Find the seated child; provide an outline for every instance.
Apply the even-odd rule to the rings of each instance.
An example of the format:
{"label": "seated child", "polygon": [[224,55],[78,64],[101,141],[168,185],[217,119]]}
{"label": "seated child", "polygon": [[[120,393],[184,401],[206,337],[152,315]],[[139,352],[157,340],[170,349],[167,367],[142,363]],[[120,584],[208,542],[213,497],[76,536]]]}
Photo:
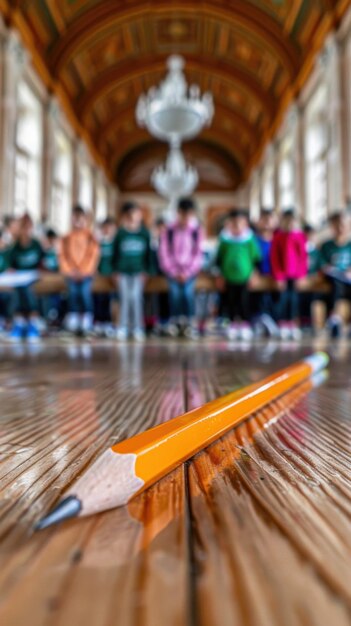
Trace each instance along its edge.
{"label": "seated child", "polygon": [[[5,291],[0,291],[0,334],[4,333],[4,332],[11,317],[12,309],[12,295],[10,291]],[[3,231],[0,229],[0,274],[7,270],[9,267],[9,250],[3,235]]]}
{"label": "seated child", "polygon": [[[16,287],[15,312],[13,326],[8,339],[15,341],[19,341],[25,338],[29,342],[37,342],[40,338],[40,329],[39,306],[38,300],[31,285]],[[19,221],[17,238],[9,251],[9,264],[12,269],[22,271],[38,270],[41,266],[44,255],[43,249],[39,241],[33,237],[33,223],[31,217],[26,213]]]}
{"label": "seated child", "polygon": [[225,282],[226,299],[229,318],[231,322],[228,331],[228,339],[233,340],[239,338],[249,341],[252,337],[252,330],[249,323],[250,315],[248,300],[248,285],[255,268],[262,258],[255,236],[249,227],[248,214],[244,209],[233,209],[229,214],[226,226],[226,235],[220,239],[217,257],[217,266]]}
{"label": "seated child", "polygon": [[135,341],[145,341],[143,305],[143,294],[146,275],[150,272],[151,264],[150,233],[143,224],[142,212],[137,203],[127,202],[121,207],[121,224],[114,240],[112,265],[114,273],[117,275],[116,279],[120,302],[120,321],[117,333],[117,340],[127,340],[130,330]]}
{"label": "seated child", "polygon": [[189,198],[184,198],[179,200],[178,204],[177,219],[175,223],[167,227],[161,238],[159,253],[160,268],[168,278],[170,314],[169,334],[176,336],[182,331],[187,338],[196,339],[199,334],[195,314],[195,288],[196,278],[202,268],[203,256],[202,248],[203,232],[196,218],[196,206],[193,200]]}
{"label": "seated child", "polygon": [[[112,218],[108,217],[101,223],[99,231],[100,259],[98,267],[98,273],[102,276],[112,278],[113,272],[114,239],[116,235],[116,223]],[[111,293],[99,293],[94,295],[94,300],[95,322],[94,328],[96,333],[103,336],[111,336],[112,329],[111,322],[111,304],[112,298]]]}
{"label": "seated child", "polygon": [[60,271],[66,279],[68,290],[68,312],[65,322],[67,330],[74,333],[85,334],[92,332],[93,322],[93,307],[92,284],[99,260],[99,246],[88,226],[87,218],[84,209],[79,206],[74,206],[72,213],[72,229],[70,233],[61,239],[59,258]]}
{"label": "seated child", "polygon": [[307,272],[307,262],[306,239],[305,235],[299,227],[295,213],[293,209],[284,211],[281,218],[280,227],[274,235],[271,250],[271,256],[272,274],[280,288],[279,318],[280,334],[282,339],[301,339],[301,331],[297,323],[299,316],[299,295],[297,291],[297,280],[306,276]]}
{"label": "seated child", "polygon": [[[42,267],[44,271],[51,273],[59,273],[59,261],[58,257],[60,244],[60,240],[55,230],[48,228],[45,233],[45,236],[43,240],[43,246],[44,254],[42,262]],[[62,299],[60,293],[41,296],[40,303],[43,316],[50,323],[57,322],[60,315]]]}
{"label": "seated child", "polygon": [[328,323],[332,337],[338,337],[341,332],[343,323],[342,306],[342,301],[351,301],[351,244],[348,220],[345,213],[341,212],[337,212],[329,217],[329,222],[332,232],[332,238],[322,244],[320,253],[321,257],[321,269],[331,283],[332,290],[330,306],[331,312]]}

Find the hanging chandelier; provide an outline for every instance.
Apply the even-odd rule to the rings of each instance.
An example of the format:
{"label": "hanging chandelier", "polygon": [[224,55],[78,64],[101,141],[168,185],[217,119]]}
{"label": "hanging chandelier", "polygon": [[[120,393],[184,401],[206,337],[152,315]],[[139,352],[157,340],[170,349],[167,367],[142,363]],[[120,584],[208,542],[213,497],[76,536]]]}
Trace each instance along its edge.
{"label": "hanging chandelier", "polygon": [[208,93],[200,94],[200,89],[196,84],[188,87],[183,71],[185,63],[182,57],[174,55],[168,59],[167,66],[169,71],[164,81],[162,81],[159,87],[152,87],[147,93],[140,96],[136,110],[136,118],[139,125],[146,128],[152,135],[161,140],[166,141],[173,146],[180,146],[182,141],[191,139],[200,133],[203,128],[211,124],[214,111],[212,95]]}
{"label": "hanging chandelier", "polygon": [[175,200],[183,196],[191,195],[197,186],[198,182],[198,174],[197,170],[185,161],[182,151],[177,147],[172,147],[167,157],[166,163],[155,168],[152,174],[151,179],[152,184],[157,192],[162,196],[168,199]]}

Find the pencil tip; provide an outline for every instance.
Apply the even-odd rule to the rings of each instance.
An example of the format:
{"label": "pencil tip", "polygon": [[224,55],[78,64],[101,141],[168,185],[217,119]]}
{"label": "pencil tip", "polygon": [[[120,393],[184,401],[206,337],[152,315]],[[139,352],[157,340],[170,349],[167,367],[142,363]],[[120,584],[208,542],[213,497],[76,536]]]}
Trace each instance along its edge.
{"label": "pencil tip", "polygon": [[63,521],[77,516],[81,510],[82,506],[81,501],[77,497],[73,496],[69,496],[61,501],[51,512],[36,523],[33,530],[41,530],[46,528],[52,525],[59,523]]}

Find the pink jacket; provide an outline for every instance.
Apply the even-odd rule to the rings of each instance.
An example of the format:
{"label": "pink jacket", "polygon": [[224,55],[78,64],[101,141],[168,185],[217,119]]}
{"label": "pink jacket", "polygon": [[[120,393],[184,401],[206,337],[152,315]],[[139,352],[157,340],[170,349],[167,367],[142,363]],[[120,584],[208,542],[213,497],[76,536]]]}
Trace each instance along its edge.
{"label": "pink jacket", "polygon": [[181,274],[188,279],[196,276],[201,269],[203,258],[201,247],[203,239],[203,231],[201,227],[197,226],[192,226],[182,227],[177,223],[168,227],[162,236],[160,243],[159,254],[159,262],[162,270],[168,277],[175,278]]}
{"label": "pink jacket", "polygon": [[306,247],[306,239],[304,233],[300,231],[285,232],[278,230],[274,235],[271,248],[271,264],[273,277],[277,280],[297,279],[306,276],[308,267]]}

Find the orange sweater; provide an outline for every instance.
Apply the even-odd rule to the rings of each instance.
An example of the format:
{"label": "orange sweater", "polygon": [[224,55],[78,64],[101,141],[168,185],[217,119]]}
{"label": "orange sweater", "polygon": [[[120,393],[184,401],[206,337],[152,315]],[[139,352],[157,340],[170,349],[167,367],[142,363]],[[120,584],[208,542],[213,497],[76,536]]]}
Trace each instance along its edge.
{"label": "orange sweater", "polygon": [[92,276],[96,271],[100,256],[99,245],[90,231],[87,229],[73,231],[64,237],[61,242],[59,254],[59,264],[61,273],[67,276],[74,275],[77,271],[83,276]]}

